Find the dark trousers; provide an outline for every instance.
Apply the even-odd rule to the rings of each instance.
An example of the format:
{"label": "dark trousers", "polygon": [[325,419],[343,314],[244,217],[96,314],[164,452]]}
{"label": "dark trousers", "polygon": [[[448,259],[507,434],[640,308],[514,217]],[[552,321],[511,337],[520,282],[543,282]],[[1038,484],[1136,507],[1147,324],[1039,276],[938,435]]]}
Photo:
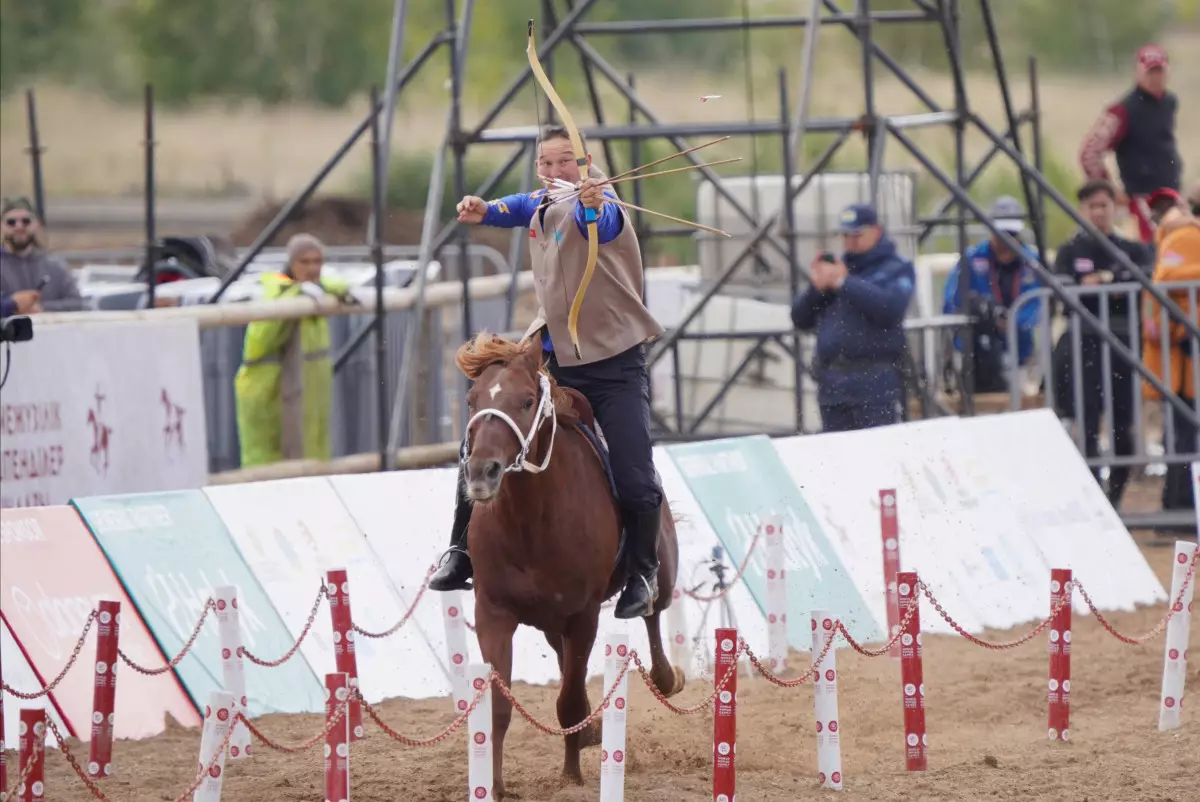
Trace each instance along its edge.
{"label": "dark trousers", "polygon": [[554,353],[550,354],[549,368],[557,383],[581,392],[592,406],[596,420],[605,436],[618,497],[622,509],[633,514],[654,511],[661,505],[663,496],[657,480],[652,452],[649,378],[644,348],[640,345],[599,362],[567,367],[559,365]]}
{"label": "dark trousers", "polygon": [[901,417],[898,400],[889,394],[886,399],[867,399],[855,404],[820,404],[823,432],[851,431],[891,425],[900,422]]}
{"label": "dark trousers", "polygon": [[[1105,413],[1103,342],[1098,335],[1083,335],[1081,339],[1082,372],[1081,379],[1083,400],[1082,423],[1086,457],[1098,458],[1102,417]],[[1134,388],[1132,382],[1134,369],[1123,359],[1111,351],[1109,377],[1112,397],[1112,449],[1116,456],[1131,456],[1134,452]],[[1054,357],[1055,377],[1055,393],[1060,414],[1080,420],[1076,414],[1071,355],[1071,342],[1069,332],[1056,345]],[[1129,478],[1130,470],[1128,466],[1115,466],[1110,469],[1108,496],[1114,507],[1119,505]],[[1115,332],[1127,346],[1132,346],[1131,338],[1127,333]],[[1100,467],[1091,469],[1097,481],[1101,482]]]}
{"label": "dark trousers", "polygon": [[[1168,463],[1162,496],[1162,509],[1192,509],[1194,505],[1194,489],[1192,485],[1189,462]],[[1196,439],[1198,430],[1177,411],[1173,416],[1174,435],[1173,440],[1173,453],[1178,454],[1193,454],[1197,447]],[[1194,406],[1193,401],[1181,393],[1180,398],[1190,406]]]}

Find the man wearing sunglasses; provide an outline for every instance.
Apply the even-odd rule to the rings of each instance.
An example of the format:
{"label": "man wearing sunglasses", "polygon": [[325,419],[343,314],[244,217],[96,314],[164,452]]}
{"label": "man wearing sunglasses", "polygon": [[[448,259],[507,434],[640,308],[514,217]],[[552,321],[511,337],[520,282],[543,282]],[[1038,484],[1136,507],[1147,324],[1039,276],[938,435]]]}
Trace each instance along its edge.
{"label": "man wearing sunglasses", "polygon": [[83,302],[74,279],[63,261],[43,250],[39,241],[41,224],[28,198],[4,200],[0,217],[0,317],[34,314],[44,311],[77,311],[83,309]]}

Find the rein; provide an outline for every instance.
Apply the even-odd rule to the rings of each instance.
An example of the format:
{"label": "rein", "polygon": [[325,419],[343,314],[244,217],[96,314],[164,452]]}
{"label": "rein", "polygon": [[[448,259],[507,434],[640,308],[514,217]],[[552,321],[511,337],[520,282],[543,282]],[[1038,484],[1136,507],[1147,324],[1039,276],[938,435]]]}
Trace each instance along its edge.
{"label": "rein", "polygon": [[[469,456],[468,445],[471,428],[482,417],[486,422],[494,416],[506,423],[516,436],[520,445],[520,449],[513,462],[504,469],[505,473],[526,471],[535,474],[540,473],[547,469],[551,459],[557,428],[557,417],[553,403],[549,377],[544,373],[539,373],[541,391],[538,406],[528,433],[523,434],[513,419],[504,411],[494,408],[484,408],[477,411],[467,423],[461,449],[460,463],[465,464]],[[549,445],[542,463],[538,465],[528,462],[528,455],[534,439],[546,419],[550,421],[552,426]]]}

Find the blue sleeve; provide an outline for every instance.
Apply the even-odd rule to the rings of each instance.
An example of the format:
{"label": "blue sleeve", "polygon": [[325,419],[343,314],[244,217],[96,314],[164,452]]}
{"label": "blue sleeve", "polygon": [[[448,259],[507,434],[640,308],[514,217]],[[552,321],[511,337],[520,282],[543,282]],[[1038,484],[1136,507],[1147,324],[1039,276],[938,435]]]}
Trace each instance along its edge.
{"label": "blue sleeve", "polygon": [[897,259],[888,263],[868,276],[847,275],[841,287],[837,292],[838,296],[854,307],[871,322],[880,327],[893,326],[903,321],[915,287],[915,271],[913,265],[905,260]]}
{"label": "blue sleeve", "polygon": [[832,299],[832,294],[818,290],[810,286],[794,300],[791,312],[792,320],[795,328],[802,331],[810,331],[816,327],[819,315],[824,308]]}
{"label": "blue sleeve", "polygon": [[[618,205],[614,203],[605,203],[598,212],[596,220],[598,239],[598,244],[605,244],[615,239],[621,232],[623,228],[624,218]],[[586,235],[586,208],[576,200],[575,207],[575,216],[578,229],[582,235]],[[617,199],[614,194],[607,190],[604,193],[606,197]]]}
{"label": "blue sleeve", "polygon": [[[1017,322],[1018,330],[1022,332],[1032,332],[1039,321],[1044,298],[1039,296],[1023,303],[1017,314]],[[1036,278],[1033,282],[1023,288],[1019,294],[1018,298],[1041,288],[1041,280]]]}
{"label": "blue sleeve", "polygon": [[942,314],[954,314],[961,312],[961,305],[959,295],[959,276],[961,270],[966,269],[964,265],[969,257],[969,251],[968,256],[960,260],[949,273],[944,288]]}
{"label": "blue sleeve", "polygon": [[506,228],[528,227],[541,197],[539,193],[536,197],[531,193],[521,193],[507,196],[488,202],[486,211],[482,225]]}
{"label": "blue sleeve", "polygon": [[13,316],[17,313],[17,303],[9,296],[7,295],[0,298],[0,318],[5,318]]}

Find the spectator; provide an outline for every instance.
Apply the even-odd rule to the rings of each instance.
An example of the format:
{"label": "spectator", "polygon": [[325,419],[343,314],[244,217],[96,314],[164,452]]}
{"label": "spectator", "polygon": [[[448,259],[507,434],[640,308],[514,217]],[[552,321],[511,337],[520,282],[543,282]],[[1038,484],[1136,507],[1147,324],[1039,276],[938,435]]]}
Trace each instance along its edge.
{"label": "spectator", "polygon": [[[1009,196],[1003,196],[995,201],[989,213],[997,228],[1022,243],[1022,253],[1015,253],[995,235],[984,242],[971,246],[949,274],[944,290],[943,314],[963,313],[964,305],[959,295],[960,272],[969,269],[969,291],[964,311],[973,318],[975,390],[981,392],[1002,392],[1008,389],[1004,356],[1007,350],[1008,314],[1018,298],[1040,287],[1040,282],[1030,266],[1037,258],[1036,253],[1020,239],[1024,229],[1024,209],[1017,200]],[[1025,365],[1033,352],[1035,330],[1043,305],[1039,298],[1023,303],[1017,314],[1018,351],[1016,365]],[[961,349],[961,340],[956,336],[955,347]]]}
{"label": "spectator", "polygon": [[[1053,360],[1058,413],[1065,418],[1073,418],[1083,427],[1086,454],[1090,459],[1099,455],[1100,420],[1105,408],[1102,337],[1084,325],[1081,331],[1081,381],[1083,393],[1083,410],[1075,410],[1073,347],[1069,330],[1061,336],[1055,348]],[[1137,281],[1136,276],[1114,259],[1098,240],[1081,229],[1057,250],[1053,271],[1065,282],[1087,287]],[[1101,232],[1135,264],[1152,273],[1155,255],[1149,246],[1128,240],[1115,233],[1116,191],[1108,181],[1092,180],[1084,184],[1077,193],[1080,214]],[[1134,412],[1133,366],[1115,353],[1110,353],[1109,379],[1112,395],[1112,448],[1119,457],[1134,454],[1133,416]],[[1138,302],[1131,304],[1127,293],[1119,292],[1108,295],[1088,294],[1081,297],[1081,303],[1095,316],[1102,319],[1102,305],[1107,307],[1109,330],[1133,350],[1132,335],[1137,325]],[[1130,474],[1128,466],[1115,466],[1110,470],[1108,496],[1115,509],[1119,505]],[[1092,470],[1099,483],[1102,476],[1098,467]]]}
{"label": "spectator", "polygon": [[4,199],[0,216],[3,221],[2,245],[0,255],[0,316],[36,314],[45,311],[80,311],[83,307],[83,302],[73,276],[63,261],[44,250],[39,239],[42,227],[30,201],[26,198]]}
{"label": "spectator", "polygon": [[[1153,276],[1154,283],[1200,281],[1200,222],[1190,212],[1178,193],[1169,188],[1151,194],[1148,202],[1156,228],[1157,261]],[[1194,374],[1196,359],[1193,340],[1181,322],[1170,322],[1166,331],[1167,353],[1163,349],[1162,315],[1158,302],[1147,296],[1142,320],[1144,342],[1143,359],[1146,369],[1161,379],[1166,387],[1191,407],[1195,409]],[[1171,462],[1168,466],[1162,497],[1163,509],[1192,509],[1194,497],[1188,462]],[[1194,454],[1198,451],[1197,429],[1181,415],[1173,414],[1174,435],[1171,452],[1177,454]],[[1168,290],[1168,294],[1192,321],[1200,324],[1200,314],[1189,299],[1187,288]],[[1144,396],[1151,399],[1160,398],[1159,393],[1146,382]]]}
{"label": "spectator", "polygon": [[[255,321],[246,328],[243,362],[234,380],[242,467],[267,464],[284,459],[329,460],[332,454],[329,421],[332,404],[333,369],[328,324],[324,317],[316,316],[299,319]],[[284,273],[268,273],[260,276],[264,299],[291,299],[306,296],[317,298],[330,293],[344,302],[352,302],[346,281],[322,274],[323,244],[312,235],[296,234],[287,244],[288,263]]]}
{"label": "spectator", "polygon": [[903,322],[916,283],[913,264],[898,254],[895,243],[885,235],[873,206],[855,205],[844,210],[840,219],[845,253],[842,260],[825,253],[811,264],[811,285],[794,300],[791,320],[798,330],[818,332],[814,370],[819,385],[818,398],[824,431],[848,431],[898,423],[903,393],[901,365],[907,346]]}
{"label": "spectator", "polygon": [[1177,191],[1181,189],[1182,161],[1176,142],[1175,131],[1178,103],[1177,95],[1167,90],[1169,63],[1165,51],[1157,45],[1146,45],[1137,52],[1136,86],[1120,100],[1105,109],[1084,140],[1080,155],[1081,165],[1088,179],[1111,179],[1103,158],[1110,151],[1114,152],[1123,189],[1117,193],[1117,205],[1127,206],[1138,222],[1141,241],[1148,244],[1153,242],[1153,229],[1146,201],[1150,193],[1161,187],[1168,187]]}

